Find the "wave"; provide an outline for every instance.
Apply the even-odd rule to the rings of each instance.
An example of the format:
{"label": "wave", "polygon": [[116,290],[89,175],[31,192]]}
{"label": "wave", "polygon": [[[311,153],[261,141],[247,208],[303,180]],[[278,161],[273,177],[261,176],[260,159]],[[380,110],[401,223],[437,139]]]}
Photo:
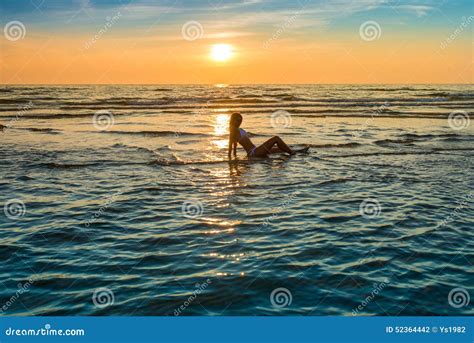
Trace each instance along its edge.
{"label": "wave", "polygon": [[[271,88],[261,87],[263,88],[267,91],[280,91],[289,90],[292,88],[285,88],[277,87]],[[260,87],[257,88],[260,89]]]}
{"label": "wave", "polygon": [[249,99],[253,98],[257,98],[261,95],[255,94],[244,94],[242,95],[237,95],[236,98],[242,98],[244,99],[251,98]]}
{"label": "wave", "polygon": [[335,178],[337,179],[333,179],[325,181],[318,183],[318,186],[329,185],[333,184],[342,183],[348,182],[354,180],[351,178]]}
{"label": "wave", "polygon": [[[402,95],[398,96],[382,97],[375,96],[369,97],[366,96],[362,97],[344,96],[312,97],[300,96],[289,93],[283,93],[243,94],[231,96],[218,96],[208,97],[196,96],[186,97],[182,95],[172,96],[166,96],[150,98],[133,96],[109,97],[85,100],[84,97],[47,96],[40,93],[23,93],[20,97],[10,98],[0,98],[0,104],[20,104],[26,102],[46,101],[64,108],[73,108],[103,106],[142,106],[157,106],[173,104],[178,104],[182,105],[188,103],[194,106],[200,103],[210,106],[221,104],[232,104],[273,103],[282,101],[300,103],[331,104],[345,104],[349,106],[353,106],[357,104],[362,104],[373,105],[387,103],[391,106],[405,104],[409,106],[423,104],[437,104],[444,103],[448,104],[457,100],[464,102],[473,98],[474,94],[469,92],[464,93],[437,92],[425,94],[417,94],[409,97]],[[45,105],[43,102],[39,105]]]}
{"label": "wave", "polygon": [[462,93],[457,92],[441,91],[436,91],[438,92],[434,92],[422,94],[418,94],[417,96],[422,97],[429,97],[438,98],[436,97],[446,98],[457,99],[472,98],[474,97],[474,93],[470,92]]}
{"label": "wave", "polygon": [[408,133],[399,135],[403,140],[411,140],[415,141],[428,140],[434,139],[453,140],[469,140],[473,138],[474,138],[474,135],[466,134],[449,133],[431,134],[419,134]]}
{"label": "wave", "polygon": [[[361,88],[360,90],[379,91],[419,91],[422,89],[419,89],[411,87],[402,87],[398,88]],[[432,90],[430,89],[424,89],[427,90]]]}
{"label": "wave", "polygon": [[49,169],[74,169],[88,167],[102,165],[103,163],[104,162],[99,162],[79,163],[68,163],[50,162],[46,162],[48,163],[43,163],[39,164],[40,166],[45,167]]}
{"label": "wave", "polygon": [[[92,118],[94,115],[94,113],[75,113],[67,114],[63,113],[53,114],[40,114],[36,113],[38,114],[22,114],[21,117],[23,119],[65,119],[88,118]],[[2,115],[0,118],[9,119],[16,118],[19,116],[17,115]],[[121,116],[125,116],[130,114],[127,113],[113,113],[114,117]]]}
{"label": "wave", "polygon": [[190,132],[168,131],[160,131],[146,130],[144,131],[100,131],[100,133],[109,134],[133,135],[140,135],[147,136],[160,137],[175,136],[173,137],[188,136],[209,136],[206,134],[194,133]]}
{"label": "wave", "polygon": [[271,103],[275,103],[279,102],[277,100],[273,100],[256,98],[235,99],[229,98],[231,99],[219,98],[217,99],[213,99],[212,103],[231,104],[250,104]]}
{"label": "wave", "polygon": [[423,155],[442,154],[443,152],[458,151],[474,151],[474,149],[470,148],[435,148],[431,150],[417,151],[401,151],[387,152],[385,151],[381,152],[359,153],[354,154],[336,155],[327,155],[323,158],[339,158],[362,157],[378,156],[397,155]]}
{"label": "wave", "polygon": [[385,139],[381,140],[378,140],[373,143],[380,146],[385,146],[393,144],[411,144],[414,142],[416,142],[416,140],[412,139]]}
{"label": "wave", "polygon": [[[182,137],[213,137],[220,136],[215,134],[209,133],[186,132],[174,131],[166,131],[168,130],[160,131],[149,130],[139,131],[109,131],[106,130],[102,131],[89,131],[89,133],[99,133],[106,134],[129,135],[137,135],[159,137],[168,137],[173,136],[177,138]],[[249,137],[270,137],[270,135],[264,134],[256,134],[248,131]],[[291,133],[291,132],[286,135],[300,135],[297,133]],[[228,136],[226,135],[219,135],[222,136]]]}
{"label": "wave", "polygon": [[100,167],[105,165],[110,166],[115,166],[138,165],[147,165],[152,162],[135,162],[123,161],[103,160],[99,161],[80,163],[73,163],[51,162],[39,163],[38,166],[50,169],[76,169],[92,167]]}
{"label": "wave", "polygon": [[355,142],[348,142],[350,143],[331,144],[309,144],[309,147],[316,148],[353,148],[361,146],[362,144]]}
{"label": "wave", "polygon": [[25,130],[33,132],[38,132],[52,134],[59,134],[63,131],[59,130],[50,128],[17,128],[15,129],[21,130]]}
{"label": "wave", "polygon": [[[263,115],[269,115],[278,110],[287,110],[293,117],[310,118],[330,117],[353,118],[373,118],[371,117],[384,118],[415,119],[445,119],[449,117],[449,112],[414,112],[386,111],[382,113],[375,114],[367,110],[362,110],[342,108],[324,109],[301,109],[296,107],[307,107],[305,106],[292,105],[276,106],[249,106],[242,105],[237,107],[227,106],[230,109],[243,112],[244,114]],[[149,114],[155,114],[158,109],[159,113],[189,115],[194,115],[194,111],[197,107],[158,107],[160,108],[149,107],[145,108],[141,107],[104,107],[100,106],[92,108],[77,107],[76,110],[90,110],[92,113],[60,113],[54,114],[46,113],[22,114],[21,117],[25,119],[64,119],[87,118],[92,118],[94,113],[92,111],[103,109],[112,110],[114,117],[139,115],[130,111],[135,109],[140,110],[150,110]],[[5,120],[16,118],[15,109],[7,109],[1,108],[0,112],[14,112],[2,114],[0,117]],[[210,114],[212,109],[222,108],[217,106],[208,108]],[[128,112],[116,112],[122,110],[128,110]],[[70,111],[74,108],[68,108]],[[176,108],[172,111],[170,108]]]}
{"label": "wave", "polygon": [[224,164],[239,165],[244,164],[246,165],[250,163],[255,163],[263,160],[266,158],[260,158],[258,159],[249,159],[233,160],[229,161],[228,159],[216,160],[201,160],[189,161],[175,160],[159,159],[146,163],[149,165],[170,166],[177,165],[207,165]]}
{"label": "wave", "polygon": [[31,102],[35,103],[36,102],[45,100],[60,101],[64,99],[60,98],[47,96],[37,97],[39,96],[35,96],[33,97],[25,98],[5,99],[0,99],[0,104],[27,104]]}

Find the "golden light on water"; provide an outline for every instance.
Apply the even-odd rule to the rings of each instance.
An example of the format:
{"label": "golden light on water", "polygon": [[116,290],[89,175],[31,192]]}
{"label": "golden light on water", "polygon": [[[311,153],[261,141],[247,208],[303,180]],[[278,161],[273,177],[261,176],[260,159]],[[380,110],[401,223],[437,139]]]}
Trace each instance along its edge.
{"label": "golden light on water", "polygon": [[[218,114],[215,116],[214,125],[214,134],[217,136],[224,136],[228,135],[229,115],[225,113],[220,113],[222,114]],[[212,143],[220,148],[224,148],[226,147],[228,143],[228,139],[227,138],[225,139],[221,139],[213,140]]]}
{"label": "golden light on water", "polygon": [[231,45],[227,44],[216,44],[212,46],[211,51],[211,58],[216,61],[223,62],[228,60],[232,57],[233,53],[233,49]]}
{"label": "golden light on water", "polygon": [[224,113],[215,116],[214,129],[214,134],[219,136],[226,135],[228,134],[229,116],[228,114]]}

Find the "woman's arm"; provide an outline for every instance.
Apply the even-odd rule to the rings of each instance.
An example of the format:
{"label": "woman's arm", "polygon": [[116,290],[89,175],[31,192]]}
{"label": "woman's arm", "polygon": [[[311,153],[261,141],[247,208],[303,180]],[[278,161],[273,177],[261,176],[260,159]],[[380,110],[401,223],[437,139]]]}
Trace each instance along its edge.
{"label": "woman's arm", "polygon": [[228,152],[228,158],[231,159],[231,154],[233,142],[232,141],[232,134],[229,134]]}
{"label": "woman's arm", "polygon": [[233,149],[234,157],[237,157],[236,153],[237,143],[238,142],[234,142],[233,145]]}

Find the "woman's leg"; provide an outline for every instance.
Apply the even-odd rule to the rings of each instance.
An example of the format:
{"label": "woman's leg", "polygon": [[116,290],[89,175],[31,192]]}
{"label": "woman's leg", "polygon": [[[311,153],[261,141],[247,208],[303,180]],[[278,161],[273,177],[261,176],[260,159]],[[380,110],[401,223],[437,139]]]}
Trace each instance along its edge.
{"label": "woman's leg", "polygon": [[259,157],[263,157],[273,152],[275,152],[273,149],[274,145],[278,145],[277,146],[280,152],[285,152],[291,154],[293,154],[293,150],[286,145],[280,137],[276,136],[275,136],[270,139],[263,143],[263,144],[256,148],[254,155],[254,156]]}
{"label": "woman's leg", "polygon": [[286,152],[278,147],[274,147],[270,150],[270,154],[282,153]]}

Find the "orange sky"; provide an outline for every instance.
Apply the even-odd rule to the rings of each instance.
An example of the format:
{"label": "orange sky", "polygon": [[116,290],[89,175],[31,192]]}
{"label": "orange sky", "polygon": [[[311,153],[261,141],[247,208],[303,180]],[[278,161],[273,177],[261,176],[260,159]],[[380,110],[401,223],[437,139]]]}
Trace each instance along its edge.
{"label": "orange sky", "polygon": [[[358,27],[366,18],[353,20],[332,28],[326,24],[313,27],[308,19],[300,15],[276,17],[275,22],[262,28],[259,23],[247,24],[246,16],[235,15],[240,21],[231,28],[211,20],[204,21],[202,35],[197,39],[191,40],[183,39],[183,21],[160,26],[138,35],[125,11],[113,26],[92,43],[92,39],[103,25],[104,18],[80,26],[53,27],[43,28],[41,23],[29,24],[25,19],[26,33],[22,39],[8,40],[4,35],[0,37],[0,84],[77,84],[86,83],[113,84],[117,83],[130,84],[256,83],[473,83],[473,54],[469,28],[458,34],[455,39],[442,46],[446,39],[459,24],[455,23],[437,29],[433,24],[421,26],[416,22],[421,20],[414,15],[409,23],[380,19],[381,31],[378,38],[370,41],[363,40]],[[235,52],[229,60],[219,63],[209,57],[213,44],[230,44]],[[419,18],[428,18],[427,8],[417,8]]]}
{"label": "orange sky", "polygon": [[210,58],[211,41],[175,43],[147,42],[137,44],[131,40],[109,39],[85,52],[78,49],[78,44],[67,39],[51,38],[17,42],[2,41],[1,83],[33,83],[56,84],[79,83],[230,83],[442,83],[473,83],[472,54],[461,44],[451,47],[449,51],[444,51],[431,42],[404,41],[397,45],[381,42],[353,42],[346,44],[332,42],[318,42],[295,45],[282,39],[266,49],[259,48],[259,42],[250,40],[227,40],[234,48],[234,55],[226,62],[216,62]]}

